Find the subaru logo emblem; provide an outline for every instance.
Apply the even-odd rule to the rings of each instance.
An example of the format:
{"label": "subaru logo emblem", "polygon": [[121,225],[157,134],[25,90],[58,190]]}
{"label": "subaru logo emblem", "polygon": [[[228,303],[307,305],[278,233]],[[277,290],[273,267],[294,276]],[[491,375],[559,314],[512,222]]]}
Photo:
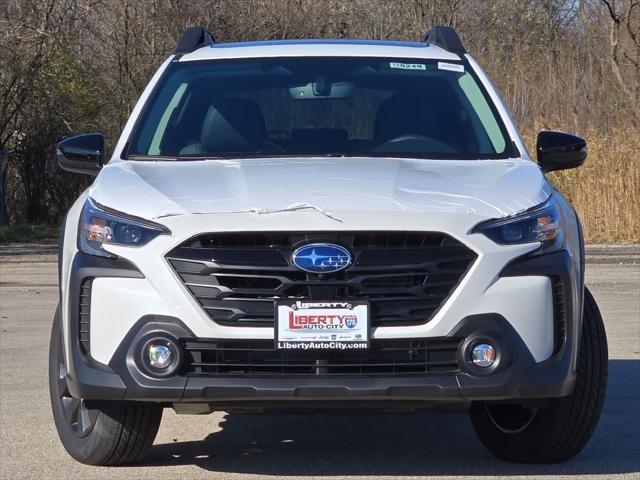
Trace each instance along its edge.
{"label": "subaru logo emblem", "polygon": [[351,253],[345,248],[341,246],[332,244],[317,243],[305,245],[295,250],[291,258],[292,263],[299,269],[306,272],[319,274],[336,272],[344,269],[351,265],[352,259]]}

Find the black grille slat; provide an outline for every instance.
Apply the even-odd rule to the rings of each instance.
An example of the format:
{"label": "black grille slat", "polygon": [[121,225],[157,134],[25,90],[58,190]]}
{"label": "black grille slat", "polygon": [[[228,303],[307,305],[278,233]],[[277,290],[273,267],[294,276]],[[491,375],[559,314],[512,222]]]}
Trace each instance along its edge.
{"label": "black grille slat", "polygon": [[[441,233],[397,232],[327,232],[245,233],[201,234],[169,252],[167,259],[188,289],[213,320],[224,325],[273,326],[273,300],[315,298],[343,300],[348,299],[369,300],[371,304],[371,326],[414,325],[427,322],[450,295],[468,270],[477,255],[459,242]],[[300,271],[290,264],[289,259],[294,250],[305,243],[326,242],[342,245],[350,250],[354,257],[353,265],[344,271],[325,275],[308,274]]]}
{"label": "black grille slat", "polygon": [[462,339],[458,338],[444,338],[429,340],[420,339],[390,340],[373,340],[370,349],[349,351],[340,350],[332,351],[317,351],[279,350],[275,349],[273,340],[227,340],[181,339],[186,355],[186,359],[183,374],[193,376],[289,376],[400,375],[410,375],[436,373],[456,373],[460,371],[457,361],[457,352]]}
{"label": "black grille slat", "polygon": [[80,343],[80,348],[83,353],[86,354],[90,351],[90,313],[91,291],[93,279],[89,278],[83,281],[80,288],[79,302],[78,331],[78,339]]}
{"label": "black grille slat", "polygon": [[554,277],[552,281],[553,309],[554,317],[554,353],[557,353],[566,340],[566,308],[564,284],[560,278]]}
{"label": "black grille slat", "polygon": [[[321,366],[328,368],[341,368],[360,367],[364,365],[371,368],[380,367],[388,367],[397,366],[395,367],[410,366],[418,367],[427,366],[440,366],[451,365],[451,362],[443,361],[439,362],[377,362],[365,363],[361,362],[349,363],[322,363]],[[256,365],[253,363],[228,363],[222,362],[218,363],[204,362],[191,362],[191,367],[226,367],[230,366],[237,367],[244,367],[259,368],[261,367],[270,368],[275,365],[281,366],[280,362],[275,361],[262,365]],[[299,363],[287,363],[285,367],[315,367],[317,364]]]}

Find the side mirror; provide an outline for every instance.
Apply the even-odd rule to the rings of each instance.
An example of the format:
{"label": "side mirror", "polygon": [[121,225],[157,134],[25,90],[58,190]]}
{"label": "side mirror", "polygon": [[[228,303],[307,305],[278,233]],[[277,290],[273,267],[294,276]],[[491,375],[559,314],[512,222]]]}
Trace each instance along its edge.
{"label": "side mirror", "polygon": [[64,139],[57,144],[57,157],[58,165],[63,169],[72,172],[85,174],[96,175],[103,165],[106,155],[106,143],[105,138],[102,134],[96,133],[91,133],[69,137]]}
{"label": "side mirror", "polygon": [[552,131],[543,131],[538,134],[536,148],[538,165],[539,164],[544,173],[552,171],[575,168],[581,166],[585,161],[587,154],[587,144],[585,140],[581,138],[567,133]]}

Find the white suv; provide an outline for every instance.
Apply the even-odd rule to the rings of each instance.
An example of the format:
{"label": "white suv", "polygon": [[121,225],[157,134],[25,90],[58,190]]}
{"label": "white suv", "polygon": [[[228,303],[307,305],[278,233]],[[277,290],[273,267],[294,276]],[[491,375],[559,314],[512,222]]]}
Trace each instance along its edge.
{"label": "white suv", "polygon": [[592,296],[584,287],[584,251],[580,224],[573,209],[545,178],[545,172],[580,166],[586,157],[586,142],[570,134],[541,131],[534,164],[499,94],[450,28],[434,27],[422,42],[307,40],[216,44],[206,29],[190,28],[143,92],[110,157],[102,134],[75,135],[58,143],[58,160],[61,168],[98,176],[67,213],[60,248],[60,304],[53,323],[49,366],[52,408],[60,439],[71,456],[86,464],[111,465],[137,461],[153,442],[165,406],[179,413],[256,412],[340,409],[418,410],[446,404],[468,410],[481,441],[498,457],[517,462],[559,462],[575,456],[589,440],[600,415],[606,390],[607,348],[602,319]]}

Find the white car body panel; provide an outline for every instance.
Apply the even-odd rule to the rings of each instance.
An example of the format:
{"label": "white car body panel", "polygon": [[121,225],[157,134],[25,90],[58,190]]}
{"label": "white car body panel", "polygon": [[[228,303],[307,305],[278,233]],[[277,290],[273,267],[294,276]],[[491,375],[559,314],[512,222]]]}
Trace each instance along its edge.
{"label": "white car body panel", "polygon": [[[338,224],[345,207],[351,212],[394,212],[470,214],[482,219],[510,216],[544,202],[552,191],[536,164],[525,160],[499,160],[455,161],[383,158],[265,158],[261,159],[186,161],[175,162],[129,161],[106,166],[90,190],[90,196],[97,202],[128,214],[148,219],[159,219],[174,215],[282,211],[292,207],[309,206],[334,216]],[[393,228],[393,221],[386,227]]]}
{"label": "white car body panel", "polygon": [[215,44],[201,48],[180,57],[179,61],[197,61],[219,59],[232,59],[282,57],[383,57],[396,58],[431,59],[447,61],[459,61],[460,57],[456,54],[448,51],[434,44],[422,43],[376,43],[369,41],[361,41],[353,40],[345,42],[326,40],[312,40],[296,41],[284,42],[229,43]]}
{"label": "white car body panel", "polygon": [[[79,220],[83,206],[88,196],[86,190],[74,203],[67,213],[64,226],[64,232],[61,256],[59,264],[59,279],[60,307],[62,320],[62,333],[65,340],[64,345],[68,345],[69,327],[68,317],[69,301],[68,287],[73,259],[77,251],[77,241]],[[71,363],[70,353],[67,349],[65,353],[67,364]]]}

